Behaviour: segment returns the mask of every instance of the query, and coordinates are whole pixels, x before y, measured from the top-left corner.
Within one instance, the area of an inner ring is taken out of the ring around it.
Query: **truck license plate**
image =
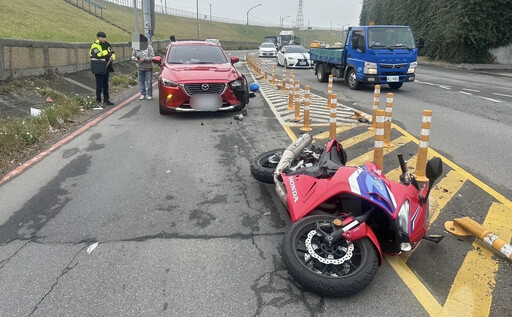
[[[398,82],[399,80],[399,76],[387,76],[387,82]]]

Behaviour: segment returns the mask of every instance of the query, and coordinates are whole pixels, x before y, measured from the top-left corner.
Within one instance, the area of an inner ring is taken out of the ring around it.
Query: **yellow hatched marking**
[[[393,256],[385,255],[386,259],[394,269],[407,286],[412,292],[430,316],[438,316],[442,309],[441,305],[437,301],[429,291],[418,278],[410,269],[401,258],[397,256]]]
[[[374,137],[375,133],[374,131],[367,131],[363,133],[346,140],[341,141],[342,145],[344,148],[348,148],[352,146],[368,139],[372,137]]]
[[[386,173],[386,177],[391,180],[393,180],[397,182],[399,182],[399,176],[402,174],[401,169],[399,165],[398,167]],[[416,164],[416,156],[413,156],[407,160],[407,166],[410,173],[414,173],[414,168]],[[398,159],[397,157],[397,161],[398,163]]]
[[[456,171],[452,170],[443,178],[437,183],[431,191],[431,195],[436,199],[437,203],[437,207],[434,212],[431,218],[431,223],[435,222],[435,221],[440,214],[442,210],[446,205],[456,194],[464,184],[467,179],[464,175]]]
[[[342,133],[347,131],[353,128],[357,127],[357,125],[344,125],[336,128],[336,134]],[[329,131],[328,131],[314,135],[314,139],[319,140],[321,140],[329,138]]]
[[[473,244],[473,248],[467,255],[456,277],[449,294],[440,316],[488,316],[490,312],[492,301],[492,296],[496,281],[495,276],[499,266],[499,262],[507,260],[493,251],[492,247],[477,239]],[[484,228],[491,231],[499,236],[505,241],[509,241],[512,237],[512,220],[510,216],[512,209],[502,204],[497,203],[493,203],[483,224]],[[493,257],[499,257],[498,261],[494,260]]]
[[[373,157],[374,153],[373,148],[372,150],[350,161],[345,165],[350,166],[359,166],[364,164],[364,163],[373,161]],[[391,142],[396,145],[393,147],[385,148],[383,150],[383,155],[385,155],[391,152],[397,148],[396,144],[399,144],[406,143],[408,139],[406,137],[402,136],[396,139]]]

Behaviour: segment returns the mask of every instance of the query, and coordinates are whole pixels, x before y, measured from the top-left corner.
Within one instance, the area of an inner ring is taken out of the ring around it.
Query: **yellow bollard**
[[[286,92],[287,88],[286,85],[287,80],[286,75],[286,67],[283,67],[282,84],[281,90],[283,93]]]
[[[300,81],[298,80],[296,81],[295,82],[295,95],[294,99],[295,107],[295,113],[293,121],[295,122],[299,122],[301,120],[300,111]]]
[[[453,221],[446,221],[444,225],[445,229],[455,235],[460,236],[467,236],[474,235],[481,240],[489,245],[495,250],[502,254],[510,260],[512,260],[512,245],[508,244],[503,240],[496,234],[491,231],[486,229],[480,224],[469,217],[465,217],[461,218],[457,218]]]
[[[268,65],[266,61],[265,60],[264,67],[264,80],[267,81],[268,81]]]
[[[288,110],[293,110],[294,104],[294,89],[295,85],[293,79],[294,78],[290,78],[288,87],[289,95],[289,99]]]
[[[385,111],[382,109],[378,109],[376,112],[376,124],[375,133],[374,150],[374,154],[373,163],[377,165],[383,171],[383,154],[384,132],[384,121]]]
[[[395,146],[391,143],[391,124],[392,110],[394,93],[388,93],[387,96],[387,100],[385,112],[384,131],[384,147],[391,147]]]
[[[337,121],[336,123],[337,117],[336,119],[337,111],[337,94],[332,93],[334,94],[330,94],[330,99],[328,103],[331,105],[330,111],[329,136],[331,138],[336,138],[336,129]]]
[[[327,98],[326,107],[328,109],[332,108],[331,107],[331,106],[330,102],[332,93],[329,93]]]
[[[416,170],[414,174],[417,181],[424,182],[429,181],[425,174],[429,139],[431,122],[432,112],[431,110],[424,110],[423,115],[421,129],[419,144],[419,148],[417,158]]]
[[[300,129],[300,131],[307,132],[312,131],[312,129],[310,126],[310,120],[309,116],[311,114],[309,113],[310,107],[309,109],[310,103],[310,86],[305,86],[304,95],[304,121],[303,125]]]
[[[328,78],[328,95],[333,93],[333,76],[331,73]]]
[[[375,130],[376,112],[379,106],[380,100],[380,85],[375,85],[374,92],[373,106],[372,115],[372,123],[371,127],[367,128],[370,130]]]
[[[275,72],[276,66],[274,63],[272,66],[272,73],[271,84],[275,86],[276,82],[275,83],[276,78],[275,77]]]

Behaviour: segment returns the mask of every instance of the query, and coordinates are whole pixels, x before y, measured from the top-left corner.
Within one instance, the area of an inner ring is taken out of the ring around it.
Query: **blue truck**
[[[399,89],[404,82],[411,82],[415,80],[415,73],[417,65],[417,54],[422,45],[422,38],[417,48],[410,26],[383,25],[367,26],[349,27],[342,47],[320,48],[310,48],[310,58],[315,64],[315,74],[319,82],[327,82],[330,74],[336,77],[344,79],[350,89],[358,89],[361,84],[386,84],[392,89]]]

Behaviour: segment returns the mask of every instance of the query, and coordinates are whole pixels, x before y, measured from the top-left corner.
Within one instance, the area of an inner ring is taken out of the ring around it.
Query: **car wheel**
[[[388,85],[391,89],[395,90],[401,88],[401,86],[404,84],[401,82],[396,82],[394,83],[388,83]]]
[[[325,71],[325,66],[321,63],[320,63],[317,68],[316,75],[317,73],[317,78],[319,82],[324,82],[324,83],[328,81],[328,79],[327,75]]]
[[[348,72],[346,80],[348,85],[350,89],[355,90],[357,90],[359,87],[359,81],[357,80],[357,76],[355,71],[352,67]]]

